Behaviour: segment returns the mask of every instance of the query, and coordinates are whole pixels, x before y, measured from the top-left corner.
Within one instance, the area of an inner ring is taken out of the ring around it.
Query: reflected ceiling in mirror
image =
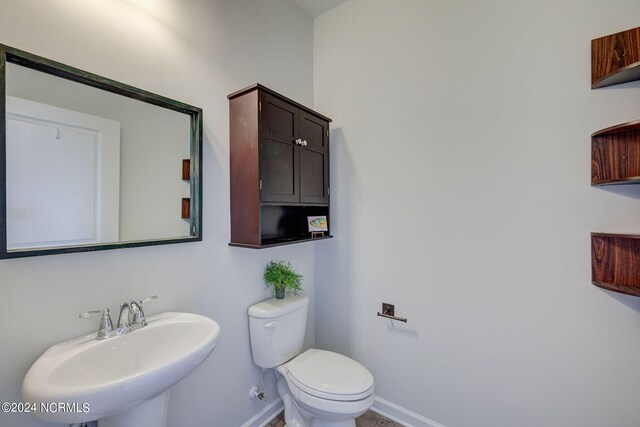
[[[1,65],[2,93],[5,109],[2,113],[2,179],[2,245],[0,257],[5,258],[183,242],[201,240],[201,173],[202,113],[200,109],[2,45]],[[186,159],[190,169],[186,181],[181,171]]]

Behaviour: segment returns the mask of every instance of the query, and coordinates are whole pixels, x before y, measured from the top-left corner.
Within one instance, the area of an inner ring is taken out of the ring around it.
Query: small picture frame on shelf
[[[324,232],[328,231],[328,224],[326,215],[324,216],[308,216],[307,219],[308,225],[308,229],[311,234],[311,238],[324,237]]]

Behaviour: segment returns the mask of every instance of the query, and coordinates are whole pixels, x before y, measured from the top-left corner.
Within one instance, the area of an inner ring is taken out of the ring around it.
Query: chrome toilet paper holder
[[[388,318],[392,320],[400,321],[406,323],[407,323],[407,318],[403,318],[395,316],[395,308],[394,304],[382,303],[382,312],[377,312],[377,316]]]

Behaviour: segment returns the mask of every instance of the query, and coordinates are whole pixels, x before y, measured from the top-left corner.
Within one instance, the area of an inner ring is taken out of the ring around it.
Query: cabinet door
[[[300,189],[299,174],[299,154],[294,140],[297,138],[299,122],[299,109],[273,96],[261,92],[260,101],[261,105],[260,109],[261,127],[260,154],[261,201],[268,202],[294,203],[300,200],[299,193]]]
[[[329,140],[328,136],[329,126],[328,122],[313,115],[305,112],[300,112],[300,138],[307,143],[300,147],[300,201],[304,203],[329,203]]]

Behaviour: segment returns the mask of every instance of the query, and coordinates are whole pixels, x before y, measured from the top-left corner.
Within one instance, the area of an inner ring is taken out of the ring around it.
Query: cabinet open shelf
[[[323,240],[329,239],[334,237],[332,235],[324,236],[320,237],[312,238],[307,235],[306,237],[293,238],[271,239],[267,239],[263,240],[261,244],[257,245],[250,244],[246,244],[230,242],[228,246],[233,246],[246,248],[257,249],[262,249],[293,244]]]
[[[640,234],[591,233],[592,280],[593,285],[609,290],[635,296],[640,296]]]
[[[609,35],[592,40],[592,89],[599,88],[634,81],[640,79],[640,27]]]
[[[640,182],[640,120],[620,124],[603,129],[592,134],[591,185],[597,186],[606,185],[635,184]]]

